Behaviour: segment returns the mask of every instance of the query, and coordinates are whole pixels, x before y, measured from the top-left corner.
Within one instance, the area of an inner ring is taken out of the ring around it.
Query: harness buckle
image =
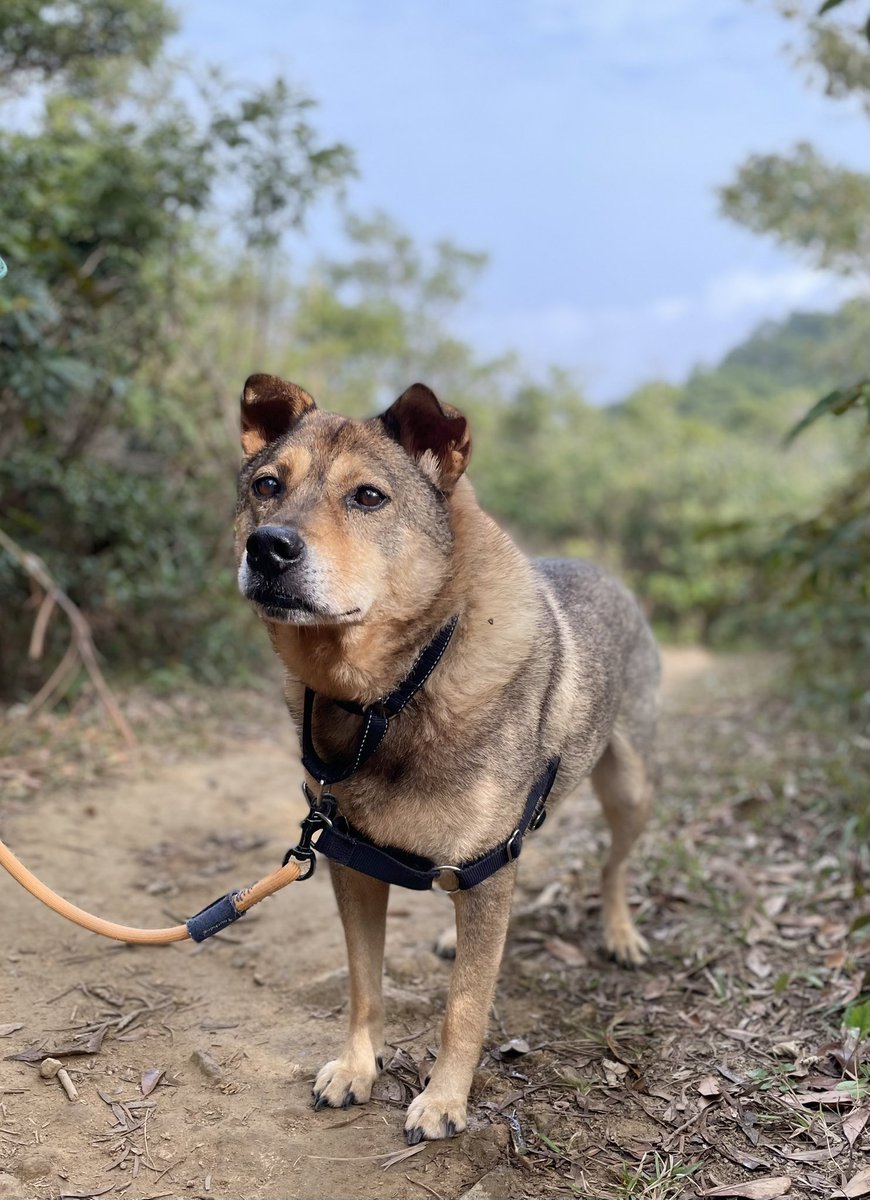
[[[511,835],[505,844],[505,850],[509,862],[516,860],[519,856],[522,850],[523,834],[519,828],[516,828]]]

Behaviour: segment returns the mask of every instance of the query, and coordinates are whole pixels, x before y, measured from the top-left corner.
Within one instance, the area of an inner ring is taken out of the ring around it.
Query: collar
[[[314,746],[312,731],[315,692],[306,686],[304,700],[302,742],[302,762],[305,770],[323,786],[330,785],[345,780],[361,768],[375,752],[387,731],[390,719],[399,714],[422,687],[436,667],[447,648],[458,622],[456,613],[423,650],[406,677],[393,691],[374,704],[365,707],[352,703],[337,701],[342,707],[363,717],[364,722],[356,750],[349,760],[340,765],[326,763],[318,754]]]

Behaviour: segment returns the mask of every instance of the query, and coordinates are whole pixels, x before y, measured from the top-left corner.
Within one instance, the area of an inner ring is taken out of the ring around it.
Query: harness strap
[[[390,719],[402,711],[411,699],[422,687],[442,657],[451,639],[458,620],[457,613],[435,636],[421,653],[408,675],[396,689],[374,704],[364,707],[352,702],[337,701],[344,710],[363,716],[365,720],[355,754],[345,764],[338,766],[328,764],[319,756],[314,746],[312,729],[315,692],[306,686],[304,698],[302,741],[302,762],[307,772],[324,785],[343,781],[360,769],[376,751],[387,731]]]
[[[415,890],[429,890],[444,871],[453,871],[459,890],[466,890],[479,884],[520,855],[525,834],[540,827],[546,817],[546,801],[555,780],[560,759],[557,755],[549,761],[543,772],[530,789],[520,821],[508,839],[490,851],[462,865],[437,864],[429,859],[409,853],[395,847],[379,847],[338,816],[335,799],[326,793],[318,801],[305,785],[304,789],[312,811],[308,820],[322,828],[314,847],[333,861],[387,883]]]

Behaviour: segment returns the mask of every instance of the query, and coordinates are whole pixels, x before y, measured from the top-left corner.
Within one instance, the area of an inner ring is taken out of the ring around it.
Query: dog
[[[408,1143],[448,1137],[466,1129],[467,1098],[482,1049],[506,936],[517,866],[519,823],[535,780],[549,763],[559,763],[550,801],[555,803],[589,775],[612,835],[602,883],[603,945],[622,964],[639,964],[649,948],[635,927],[627,902],[626,861],[650,811],[659,660],[652,633],[630,592],[601,569],[582,560],[529,560],[478,504],[466,473],[472,442],[465,416],[416,383],[378,417],[358,421],[319,409],[304,388],[262,373],[248,378],[241,397],[242,463],[235,531],[240,591],[262,619],[285,671],[287,707],[304,735],[306,688],[311,696],[308,737],[325,763],[360,763],[358,770],[328,789],[344,825],[371,844],[436,865],[433,874],[455,903],[456,948],[438,1056],[427,1083],[408,1108],[404,1127]],[[315,1108],[366,1103],[382,1064],[383,1028],[382,972],[389,883],[330,860],[331,876],[347,942],[350,983],[349,1031],[341,1055],[321,1068],[314,1084]],[[382,701],[408,678],[441,631],[438,654],[415,693],[391,719],[375,749],[362,747]],[[502,846],[504,865],[475,886],[457,886],[461,868],[496,848]],[[311,797],[323,788],[317,767],[308,777]]]

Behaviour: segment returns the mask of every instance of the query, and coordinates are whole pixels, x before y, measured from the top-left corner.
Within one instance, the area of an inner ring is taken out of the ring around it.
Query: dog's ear
[[[415,383],[405,391],[379,419],[390,436],[433,477],[433,482],[445,492],[449,492],[466,469],[471,449],[470,432],[466,418],[453,406],[441,403],[428,387],[420,383]]]
[[[292,383],[267,374],[253,374],[246,380],[241,396],[241,445],[246,458],[256,454],[267,445],[288,432],[306,412],[317,408],[313,398],[303,389]]]

